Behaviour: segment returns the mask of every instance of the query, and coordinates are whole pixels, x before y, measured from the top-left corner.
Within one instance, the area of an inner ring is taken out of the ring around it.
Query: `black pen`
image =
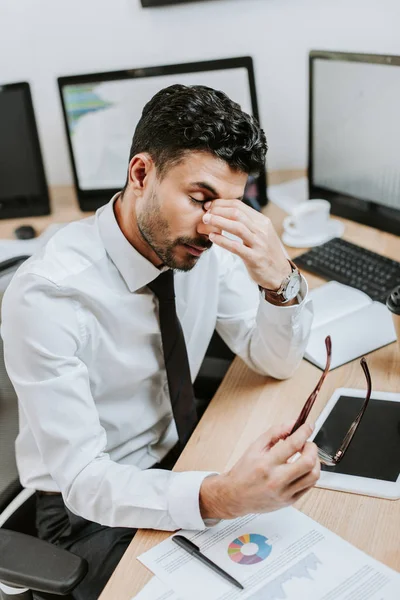
[[[206,557],[194,543],[185,537],[181,535],[176,535],[172,537],[173,541],[182,548],[195,558],[197,559],[237,587],[243,591],[244,588],[240,583],[221,568]]]

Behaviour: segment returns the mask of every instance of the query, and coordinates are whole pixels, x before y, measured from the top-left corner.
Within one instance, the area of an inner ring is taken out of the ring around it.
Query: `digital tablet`
[[[326,488],[392,499],[400,499],[400,393],[372,392],[366,412],[342,461],[335,467],[321,466],[321,477],[316,486]],[[365,390],[338,388],[334,393],[318,419],[311,439],[319,446],[334,454],[340,445],[346,433],[359,411],[365,398]]]

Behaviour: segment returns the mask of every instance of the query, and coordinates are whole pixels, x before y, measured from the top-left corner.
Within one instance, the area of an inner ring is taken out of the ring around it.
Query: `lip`
[[[190,253],[195,256],[199,256],[207,249],[203,247],[194,246],[187,244],[185,244],[185,246]]]

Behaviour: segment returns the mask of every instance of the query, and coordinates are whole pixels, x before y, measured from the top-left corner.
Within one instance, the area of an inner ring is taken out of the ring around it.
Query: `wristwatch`
[[[265,294],[266,300],[270,299],[281,304],[284,304],[296,298],[301,288],[301,278],[300,271],[292,261],[288,259],[292,269],[292,271],[282,282],[278,290],[272,290],[265,288],[260,288]]]

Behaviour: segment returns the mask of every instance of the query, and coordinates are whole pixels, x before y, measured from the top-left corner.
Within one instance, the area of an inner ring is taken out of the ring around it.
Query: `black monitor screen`
[[[45,214],[48,210],[48,203],[47,188],[34,118],[31,98],[28,84],[27,83],[0,86],[0,217],[21,216],[39,214]]]

